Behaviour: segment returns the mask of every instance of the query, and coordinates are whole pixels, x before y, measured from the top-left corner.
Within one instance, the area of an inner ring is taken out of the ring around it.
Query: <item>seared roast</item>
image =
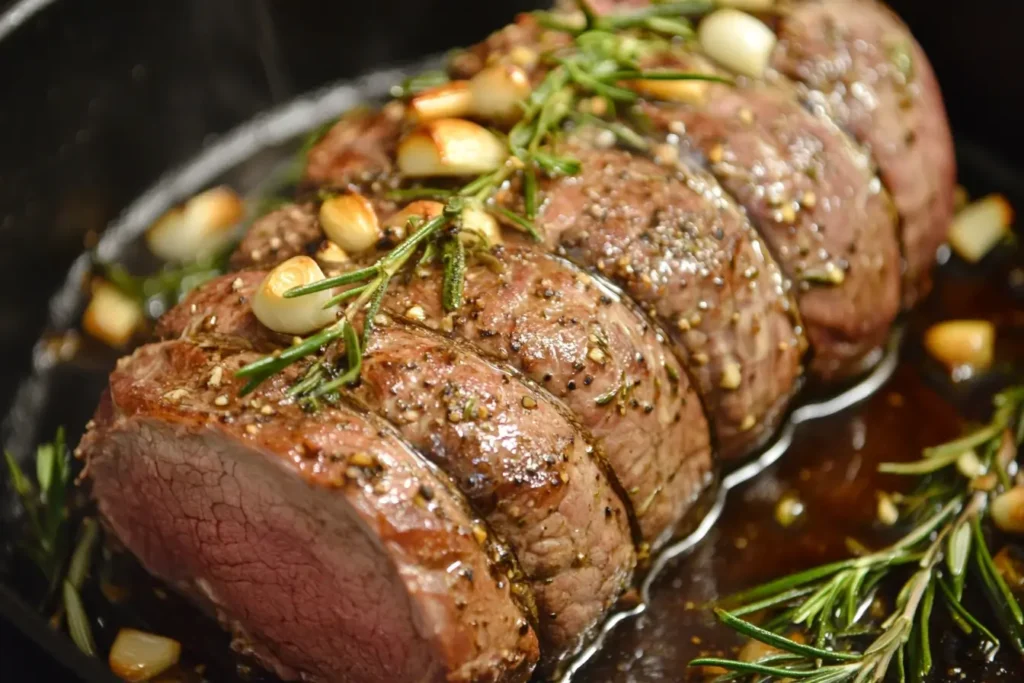
[[[372,314],[357,381],[311,403],[297,398],[295,386],[340,358],[335,347],[280,371],[244,397],[235,371],[259,357],[285,352],[295,341],[262,325],[252,304],[271,270],[290,259],[323,254],[327,232],[319,214],[326,197],[357,192],[385,228],[377,244],[321,264],[329,276],[359,271],[394,250],[416,223],[403,224],[410,186],[395,158],[417,121],[399,102],[346,114],[308,153],[299,199],[255,221],[230,260],[232,272],[201,286],[157,323],[157,340],[121,360],[82,447],[99,509],[121,541],[152,571],[209,609],[279,676],[320,681],[517,681],[553,667],[580,648],[630,583],[636,566],[671,535],[713,476],[713,463],[750,455],[773,434],[802,384],[852,377],[872,363],[900,308],[926,294],[936,248],[945,237],[952,203],[953,155],[941,100],[927,60],[900,21],[871,0],[806,0],[762,18],[779,36],[765,78],[699,84],[686,99],[656,95],[633,107],[634,138],[624,145],[584,116],[560,133],[551,152],[580,162],[573,172],[538,175],[537,241],[514,229],[492,236],[445,233],[465,261],[458,306],[448,306],[449,260],[425,251],[394,277]],[[571,40],[525,16],[450,61],[450,76],[468,79],[495,65],[516,65],[535,89],[554,66],[538,56]],[[691,47],[679,45],[644,66],[725,74],[724,70]],[[526,213],[526,177],[510,173],[485,209]],[[598,12],[646,2],[592,1]],[[353,321],[357,332],[367,325],[361,308]],[[425,187],[451,188],[443,177]]]
[[[512,554],[475,518],[448,478],[417,455],[385,421],[346,401],[311,414],[282,400],[295,374],[284,373],[242,401],[235,398],[243,383],[232,376],[237,369],[258,356],[251,350],[176,341],[145,346],[120,362],[83,447],[100,512],[117,535],[151,571],[194,597],[243,639],[261,661],[287,679],[301,674],[321,680],[525,680],[538,657],[529,589],[517,586],[521,579]]]
[[[572,651],[628,584],[635,560],[627,510],[605,473],[602,457],[565,409],[544,392],[475,354],[473,350],[422,328],[397,322],[385,325],[374,334],[363,358],[362,381],[346,396],[387,419],[410,444],[441,467],[498,536],[507,540],[518,558],[537,605],[539,634],[551,653]],[[211,282],[170,312],[161,325],[162,334],[202,340],[204,346],[274,350],[291,342],[267,331],[250,311],[251,297],[265,273],[249,271]]]

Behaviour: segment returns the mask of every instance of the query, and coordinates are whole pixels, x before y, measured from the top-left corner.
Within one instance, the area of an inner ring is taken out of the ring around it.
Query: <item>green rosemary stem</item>
[[[649,72],[637,68],[634,59],[641,49],[670,44],[662,39],[619,36],[608,31],[640,25],[652,18],[674,16],[677,23],[666,28],[678,33],[683,16],[708,3],[670,3],[623,17],[598,17],[585,2],[579,3],[590,31],[578,33],[572,44],[546,56],[551,67],[525,100],[521,117],[507,134],[508,160],[498,168],[474,178],[457,191],[429,188],[397,189],[387,195],[400,200],[431,196],[445,201],[444,213],[418,226],[412,234],[370,266],[289,290],[284,296],[291,298],[351,285],[356,285],[331,296],[327,308],[347,301],[344,318],[349,324],[365,310],[362,347],[366,347],[390,282],[420,247],[424,247],[421,263],[440,256],[444,265],[443,304],[446,311],[456,310],[462,305],[467,256],[465,246],[457,238],[461,215],[467,205],[483,206],[539,242],[542,238],[534,223],[538,209],[538,172],[552,178],[580,172],[579,161],[555,154],[553,143],[583,96],[602,96],[611,106],[616,102],[633,103],[640,95],[619,85],[626,77],[650,77],[662,80],[725,80],[715,76],[668,70]],[[280,354],[262,359],[243,368],[237,375],[251,379],[242,392],[247,392],[279,370],[345,335],[346,323],[339,322]],[[522,179],[524,215],[493,204],[494,194],[515,175]],[[322,371],[304,375],[298,395],[322,396],[323,386],[339,387],[338,380],[328,380],[329,366],[324,364]],[[647,147],[642,137],[618,121],[604,123],[626,147],[643,150]],[[432,78],[408,83],[396,92],[402,97],[436,81]],[[349,367],[360,365],[358,357],[351,357]],[[441,231],[452,225],[456,234]],[[614,119],[614,105],[608,108]]]
[[[315,282],[310,284],[291,288],[284,293],[284,298],[294,298],[350,284],[366,281],[378,275],[381,267],[378,263],[374,265]]]
[[[732,612],[716,611],[721,622],[737,632],[787,653],[787,658],[767,658],[754,663],[723,659],[698,658],[693,664],[713,664],[730,670],[727,680],[751,673],[805,680],[815,683],[878,683],[895,670],[899,680],[923,681],[933,667],[930,621],[936,601],[945,608],[962,632],[983,640],[990,656],[1000,647],[994,632],[962,604],[961,594],[971,585],[986,597],[1008,641],[1024,655],[1024,611],[995,564],[982,529],[990,499],[999,493],[1000,485],[993,487],[991,473],[1024,444],[1024,387],[1015,387],[998,394],[991,422],[962,438],[925,450],[919,462],[880,466],[880,470],[923,477],[919,492],[906,497],[914,525],[901,539],[881,550],[799,572],[737,594],[722,603],[733,606]],[[909,563],[917,566],[903,583],[892,614],[879,625],[880,632],[861,654],[851,648],[864,636],[864,627],[858,626],[880,585]],[[813,632],[815,649],[845,651],[851,659],[841,662],[806,651],[806,646],[781,634],[795,626]],[[978,452],[983,473],[970,478],[951,466],[967,450]],[[757,612],[767,612],[766,626],[755,626],[739,617]],[[989,484],[981,484],[984,473],[988,473]]]
[[[677,17],[698,16],[708,13],[716,6],[712,0],[679,0],[681,1],[654,3],[635,11],[615,14],[599,17],[595,23],[594,28],[598,30],[611,31],[617,31],[630,28],[643,27],[649,19],[659,17]]]

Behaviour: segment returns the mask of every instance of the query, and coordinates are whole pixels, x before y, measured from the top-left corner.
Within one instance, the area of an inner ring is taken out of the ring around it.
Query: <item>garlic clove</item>
[[[124,347],[144,324],[144,313],[139,302],[110,283],[98,279],[93,283],[91,297],[83,315],[82,326],[85,332],[109,346]]]
[[[623,85],[643,96],[662,101],[689,104],[702,104],[706,99],[709,86],[709,81],[691,80],[657,80],[644,79],[640,80],[624,81]]]
[[[511,48],[507,56],[510,63],[525,69],[531,69],[536,65],[539,60],[539,55],[536,50],[524,45],[517,45]]]
[[[435,176],[451,177],[482,174],[498,169],[507,157],[507,149],[495,135],[480,125],[461,119],[447,118],[424,123],[400,141],[397,152],[397,164],[400,171],[408,177],[415,178]]]
[[[408,114],[413,121],[420,122],[443,118],[455,118],[469,116],[474,112],[474,99],[468,81],[454,81],[422,91],[411,98],[408,103],[407,108]]]
[[[422,224],[442,214],[445,206],[440,202],[429,200],[417,200],[410,203],[400,210],[386,219],[384,224],[390,235],[395,239],[404,239],[409,232],[413,231]]]
[[[376,245],[381,236],[379,222],[373,206],[368,199],[357,193],[348,193],[327,198],[321,205],[319,215],[321,226],[328,239],[347,252],[356,253],[369,249]]]
[[[318,248],[315,254],[315,260],[321,265],[327,267],[337,267],[346,265],[350,263],[351,259],[347,252],[335,243],[330,241],[324,241]]]
[[[702,20],[698,28],[698,41],[701,48],[707,55],[727,68],[744,75],[757,78],[761,76],[766,68],[777,40],[773,31],[763,22],[751,15],[736,9],[725,8],[714,11]]]
[[[513,64],[496,64],[485,68],[475,75],[468,83],[468,88],[471,95],[473,112],[480,117],[500,121],[507,121],[517,119],[523,111],[522,103],[529,95],[532,89],[529,77],[522,68]]]
[[[990,511],[993,522],[1003,531],[1013,533],[1024,533],[1024,487],[1019,485],[999,495],[992,501]]]
[[[229,245],[235,233],[235,228],[245,215],[245,208],[241,198],[228,187],[219,186],[198,194],[182,205],[167,212],[150,227],[146,234],[146,240],[151,252],[163,261],[188,262],[214,255]]]
[[[1014,219],[1014,212],[1012,207],[1003,195],[993,194],[969,204],[957,213],[950,228],[948,240],[953,250],[966,261],[973,263],[980,261],[986,254],[1000,242],[1009,237]]]
[[[488,247],[503,243],[500,226],[495,218],[489,213],[480,208],[470,207],[463,210],[461,216],[462,230],[459,234],[460,240],[468,246],[482,241]]]
[[[177,664],[180,658],[181,646],[177,641],[165,637],[128,628],[119,630],[111,649],[108,662],[113,673],[123,680],[134,682],[151,680]]]
[[[935,324],[927,330],[924,336],[924,345],[930,355],[951,370],[966,367],[976,371],[990,368],[994,354],[995,328],[991,322],[983,320],[954,320]]]
[[[293,288],[314,283],[325,279],[322,271],[315,261],[307,256],[296,256],[278,265],[265,276],[252,299],[252,310],[256,317],[263,325],[276,332],[295,335],[303,335],[323,328],[335,321],[337,316],[338,307],[324,308],[333,295],[330,289],[287,299],[284,294]]]

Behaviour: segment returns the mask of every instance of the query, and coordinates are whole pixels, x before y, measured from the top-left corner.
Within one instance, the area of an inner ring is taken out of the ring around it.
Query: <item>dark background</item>
[[[509,19],[516,11],[546,4],[541,0],[375,0],[368,2],[301,0],[68,0],[51,2],[17,27],[3,10],[32,4],[0,1],[0,415],[6,414],[15,384],[29,371],[31,346],[43,330],[47,301],[90,232],[97,233],[165,170],[188,159],[211,137],[235,127],[258,111],[334,80],[473,41]],[[894,0],[892,4],[912,27],[937,69],[957,137],[983,146],[1014,166],[1024,146],[1019,107],[1024,98],[1024,44],[1019,31],[1024,22],[1024,3],[1013,0]],[[67,676],[6,623],[0,623],[0,679],[7,681],[60,681]]]

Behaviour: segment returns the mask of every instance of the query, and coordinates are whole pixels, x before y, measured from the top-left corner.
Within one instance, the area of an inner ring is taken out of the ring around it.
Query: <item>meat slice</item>
[[[781,16],[778,25],[779,42],[771,61],[775,68],[803,85],[807,101],[817,110],[828,114],[869,149],[892,196],[902,219],[902,247],[906,264],[904,302],[909,306],[928,292],[937,249],[946,238],[952,214],[956,172],[952,140],[939,87],[929,61],[904,24],[886,8],[873,0],[802,0]]]
[[[230,258],[230,266],[234,269],[254,267],[259,268],[267,268],[302,253],[321,238],[322,233],[316,215],[312,210],[310,204],[303,205],[287,204],[257,219],[248,230]]]
[[[497,249],[487,261],[471,257],[466,272],[463,308],[449,316],[442,307],[443,273],[439,262],[418,266],[413,277],[392,282],[383,309],[451,336],[471,341],[478,350],[517,369],[566,403],[580,422],[596,438],[631,501],[645,542],[656,546],[668,536],[710,478],[710,436],[700,401],[662,331],[606,282],[532,246],[520,245]],[[282,210],[299,225],[317,224],[312,208]],[[250,234],[236,256],[243,257],[254,248],[262,254],[266,249],[250,246],[266,236]],[[215,285],[200,296],[224,297]],[[312,245],[323,237],[319,234],[303,235]],[[182,315],[178,308],[170,316]]]
[[[788,277],[796,283],[800,312],[811,347],[810,371],[825,382],[856,373],[883,343],[900,307],[900,259],[895,212],[889,198],[870,169],[870,162],[829,120],[809,114],[787,88],[755,85],[748,87],[711,86],[703,104],[687,106],[647,103],[643,109],[658,126],[673,133],[684,151],[684,162],[704,164],[746,211]]]
[[[656,546],[688,510],[711,474],[710,439],[701,404],[662,332],[607,283],[531,246],[510,246],[493,251],[500,269],[473,258],[467,270],[463,308],[449,315],[442,308],[442,276],[440,263],[421,267],[408,282],[394,283],[383,305],[392,313],[421,320],[426,326],[472,342],[486,354],[515,367],[566,403],[576,417],[597,439],[631,501],[645,541]]]
[[[476,511],[514,551],[537,600],[539,633],[547,662],[574,651],[628,584],[636,558],[627,511],[588,437],[557,402],[511,373],[481,359],[472,350],[421,328],[381,320],[364,352],[361,381],[351,392],[354,399],[392,422],[404,438],[448,473]],[[273,336],[262,332],[247,303],[264,274],[258,270],[227,276],[200,288],[180,305],[168,318],[185,322],[187,327],[173,327],[165,321],[161,331],[171,335],[189,329],[227,339],[236,336],[251,345],[254,335],[262,348]],[[206,292],[210,288],[226,295],[220,302]]]
[[[264,664],[284,678],[327,682],[524,681],[538,658],[538,645],[528,617],[515,597],[529,592],[517,583],[509,555],[473,516],[445,476],[420,458],[385,423],[343,402],[308,414],[286,398],[285,391],[296,373],[283,373],[240,401],[234,371],[259,355],[174,341],[144,346],[118,364],[94,423],[81,445],[98,508],[118,538],[155,574],[196,598],[230,628]]]
[[[666,328],[703,402],[721,454],[728,459],[745,455],[772,434],[797,386],[806,343],[788,287],[767,247],[761,242],[749,221],[710,174],[683,168],[667,169],[650,159],[621,150],[602,149],[581,136],[564,152],[582,161],[582,173],[544,185],[545,206],[537,222],[547,234],[547,247],[612,280]],[[336,186],[355,182],[357,175],[366,173],[365,165],[350,169],[336,163],[326,181]],[[341,140],[352,138],[343,120],[320,143],[338,152]],[[376,180],[388,172],[382,167]]]
[[[805,341],[785,279],[748,220],[711,176],[679,166],[669,166],[620,150],[579,143],[562,150],[582,162],[580,174],[545,183],[545,207],[538,219],[550,246],[615,282],[643,308],[656,317],[673,337],[702,396],[723,458],[733,458],[744,455],[772,434],[797,387]]]
[[[367,108],[359,108],[346,114],[309,151],[304,172],[306,181],[316,186],[332,185],[337,178],[344,176],[347,182],[361,182],[382,172],[391,171],[394,167],[394,156],[389,153],[397,143],[401,130],[402,110],[386,109],[380,114]]]

